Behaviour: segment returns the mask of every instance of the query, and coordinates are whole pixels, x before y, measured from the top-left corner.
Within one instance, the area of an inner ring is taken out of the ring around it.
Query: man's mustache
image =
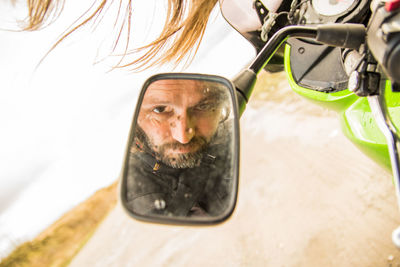
[[[163,151],[167,149],[182,149],[194,146],[202,147],[206,145],[207,143],[204,137],[196,136],[192,138],[189,143],[184,144],[177,142],[173,142],[165,144],[163,144],[160,148],[161,151]]]

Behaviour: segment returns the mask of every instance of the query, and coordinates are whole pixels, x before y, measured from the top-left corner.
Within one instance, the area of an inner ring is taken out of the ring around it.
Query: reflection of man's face
[[[199,81],[187,80],[158,80],[148,87],[144,97],[138,119],[138,126],[147,137],[147,144],[153,151],[156,155],[156,158],[168,165],[177,168],[191,168],[199,165],[201,160],[202,154],[215,134],[219,123],[221,119],[222,108],[217,99],[215,89],[208,88],[206,84]]]

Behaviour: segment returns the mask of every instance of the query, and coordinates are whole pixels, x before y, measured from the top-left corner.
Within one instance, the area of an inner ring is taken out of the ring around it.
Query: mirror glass
[[[178,223],[203,222],[219,222],[229,217],[235,205],[237,189],[238,163],[238,128],[236,100],[232,84],[222,77],[197,74],[161,74],[151,77],[144,85],[139,101],[133,123],[124,166],[121,192],[122,202],[127,211],[135,218],[160,222]]]

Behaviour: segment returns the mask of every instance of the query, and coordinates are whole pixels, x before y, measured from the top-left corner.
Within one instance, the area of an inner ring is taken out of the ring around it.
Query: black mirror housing
[[[152,76],[144,84],[138,99],[125,154],[120,183],[120,196],[122,205],[127,213],[134,218],[143,221],[157,223],[185,225],[207,225],[220,223],[228,219],[233,212],[236,202],[238,186],[239,164],[239,114],[235,88],[230,80],[219,76],[189,73],[165,73]]]

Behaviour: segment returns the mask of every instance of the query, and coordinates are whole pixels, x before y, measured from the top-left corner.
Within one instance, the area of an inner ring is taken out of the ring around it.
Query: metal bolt
[[[165,200],[161,199],[158,199],[154,201],[154,205],[157,210],[160,210],[165,209],[166,205]]]
[[[353,92],[355,92],[359,87],[360,80],[359,77],[359,73],[357,71],[353,71],[350,75],[348,83],[348,89]]]

